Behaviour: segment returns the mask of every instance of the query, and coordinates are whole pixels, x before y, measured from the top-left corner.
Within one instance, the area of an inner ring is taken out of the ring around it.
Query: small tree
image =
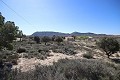
[[[45,46],[47,42],[51,41],[50,37],[46,36],[44,36],[43,38],[42,36],[42,41],[45,42]]]
[[[103,38],[99,43],[98,41],[98,46],[103,49],[108,57],[109,59],[110,56],[118,51],[119,51],[120,45],[119,47],[119,43],[116,39],[112,38]]]
[[[35,42],[36,40],[36,43],[40,43],[40,38],[37,36],[35,36],[34,39]]]
[[[17,26],[15,26],[15,23],[10,21],[7,21],[2,28],[1,35],[3,36],[4,40],[9,42],[10,43],[15,39],[18,31],[19,31]]]
[[[55,41],[59,43],[62,42],[63,42],[63,41],[62,37],[59,36],[55,38]]]
[[[16,25],[15,27],[15,23],[10,21],[5,22],[5,18],[3,17],[1,13],[0,14],[0,50],[2,50],[2,48],[7,48],[8,50],[12,50],[13,48],[12,43],[14,39],[15,41],[15,39],[17,35],[19,30],[17,29],[19,29]]]

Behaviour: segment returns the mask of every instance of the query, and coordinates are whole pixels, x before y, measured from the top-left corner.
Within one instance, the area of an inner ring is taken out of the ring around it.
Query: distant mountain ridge
[[[78,36],[106,36],[106,34],[98,34],[87,32],[89,33],[82,33],[78,32],[68,33],[54,32],[50,31],[43,31],[39,32],[35,32],[30,36],[47,36],[52,37],[53,35],[58,36],[73,36],[71,35]]]
[[[71,34],[67,33],[56,32],[48,31],[44,31],[40,32],[35,32],[30,36],[50,36],[50,37],[54,35],[57,36],[69,36]]]

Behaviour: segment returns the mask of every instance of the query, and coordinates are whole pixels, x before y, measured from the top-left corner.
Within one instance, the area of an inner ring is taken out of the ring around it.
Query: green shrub
[[[62,42],[63,42],[63,38],[59,36],[58,35],[55,39],[55,41],[59,43]]]
[[[8,44],[7,47],[8,50],[13,50],[13,45],[12,44]]]
[[[27,53],[23,54],[23,58],[28,58],[29,56],[28,55],[30,54],[25,54]]]
[[[46,43],[45,44],[46,46],[47,42],[50,42],[51,40],[51,38],[47,36],[43,36],[45,37],[42,37],[42,42]]]
[[[67,55],[73,55],[78,54],[73,50],[75,49],[64,48],[64,52],[63,53]]]
[[[89,59],[93,58],[93,54],[88,52],[88,53],[83,54],[83,57]]]
[[[36,43],[33,41],[29,41],[28,44],[32,44],[31,45]]]
[[[36,40],[36,43],[40,43],[40,38],[37,36],[35,36],[34,39],[35,42]]]
[[[26,49],[24,48],[19,48],[18,50],[17,48],[17,53],[27,52],[26,51]]]

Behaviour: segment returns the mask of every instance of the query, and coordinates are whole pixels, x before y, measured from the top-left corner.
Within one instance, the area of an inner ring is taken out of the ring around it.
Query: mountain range
[[[77,36],[108,36],[105,34],[98,34],[87,32],[89,33],[82,33],[78,32],[68,33],[54,32],[50,31],[43,31],[39,32],[35,32],[30,36],[47,36],[52,37],[53,35],[58,36],[74,36],[72,35]]]

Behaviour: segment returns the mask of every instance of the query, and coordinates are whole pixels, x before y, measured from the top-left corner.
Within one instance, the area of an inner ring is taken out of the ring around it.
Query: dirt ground
[[[42,65],[52,65],[54,61],[55,62],[56,62],[60,59],[66,59],[64,58],[71,59],[78,59],[82,58],[83,52],[78,51],[78,54],[74,55],[67,55],[60,53],[54,53],[51,51],[50,55],[52,55],[46,58],[48,59],[42,60],[35,58],[28,59],[26,58],[19,58],[18,63],[18,65],[16,65],[12,68],[20,68],[22,72],[25,72],[30,70],[34,70],[35,69],[35,65],[41,64]]]

